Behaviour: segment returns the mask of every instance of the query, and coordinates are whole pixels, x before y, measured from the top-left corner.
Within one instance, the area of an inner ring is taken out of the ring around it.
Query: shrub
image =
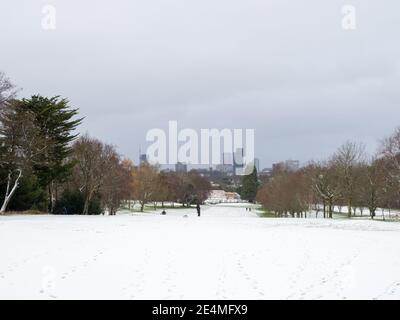
[[[46,191],[42,188],[38,182],[37,178],[33,174],[28,176],[23,176],[20,181],[17,191],[14,196],[11,200],[8,209],[11,211],[17,211],[36,210],[46,212],[48,211],[48,196]],[[4,189],[0,191],[2,196],[5,192],[5,185],[3,185],[0,189]]]
[[[65,190],[62,194],[61,198],[56,202],[53,214],[75,215],[74,214],[78,215],[82,214],[84,206],[84,195],[78,190]],[[101,204],[100,197],[95,195],[89,205],[89,215],[98,215],[104,213]]]

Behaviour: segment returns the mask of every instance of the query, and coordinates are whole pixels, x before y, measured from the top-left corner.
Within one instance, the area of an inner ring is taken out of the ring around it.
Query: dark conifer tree
[[[39,149],[33,163],[33,170],[38,179],[39,183],[48,190],[49,196],[49,208],[52,212],[54,204],[57,183],[62,183],[71,175],[74,162],[68,160],[71,150],[71,142],[78,136],[74,132],[75,128],[81,123],[82,118],[75,119],[78,113],[78,109],[70,108],[68,101],[57,96],[50,98],[36,95],[28,99],[24,99],[16,102],[19,110],[33,114],[33,122],[38,129],[40,138]]]
[[[244,175],[242,179],[242,185],[240,189],[241,197],[244,200],[249,200],[247,201],[252,202],[255,200],[257,193],[259,185],[258,177],[256,168],[255,166],[252,172],[252,173],[248,175]]]

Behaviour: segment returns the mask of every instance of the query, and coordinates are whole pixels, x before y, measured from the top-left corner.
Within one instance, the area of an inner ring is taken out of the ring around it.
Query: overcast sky
[[[139,145],[144,149],[146,132],[152,128],[167,128],[168,120],[177,120],[181,128],[254,128],[256,137],[255,151],[263,167],[280,160],[297,159],[303,162],[312,159],[321,159],[334,152],[339,145],[348,139],[364,142],[372,153],[376,149],[378,141],[400,124],[400,2],[396,0],[301,0],[103,0],[69,1],[0,0],[0,67],[21,90],[20,97],[26,97],[38,93],[51,96],[58,95],[69,98],[71,105],[78,107],[86,118],[80,130],[118,146],[119,152],[137,161]],[[342,6],[348,4],[356,8],[356,30],[342,29]],[[42,7],[51,4],[56,8],[56,30],[42,29]]]

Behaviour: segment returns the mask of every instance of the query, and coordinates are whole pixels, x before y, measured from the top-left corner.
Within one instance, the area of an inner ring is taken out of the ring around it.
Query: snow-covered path
[[[167,217],[153,214],[108,216],[34,216],[0,217],[0,299],[11,299],[218,299],[400,299],[400,224],[368,221],[273,219],[262,219],[240,207],[230,206],[205,207],[201,218],[196,217],[195,209],[181,209],[167,210]]]

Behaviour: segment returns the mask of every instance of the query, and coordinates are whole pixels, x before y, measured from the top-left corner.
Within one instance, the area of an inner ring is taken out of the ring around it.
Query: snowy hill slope
[[[298,219],[263,219],[239,206],[216,206],[204,208],[199,219],[194,209],[169,209],[166,216],[151,214],[108,216],[22,216],[0,217],[0,298],[45,299],[266,299],[400,299],[400,224],[369,221]]]

